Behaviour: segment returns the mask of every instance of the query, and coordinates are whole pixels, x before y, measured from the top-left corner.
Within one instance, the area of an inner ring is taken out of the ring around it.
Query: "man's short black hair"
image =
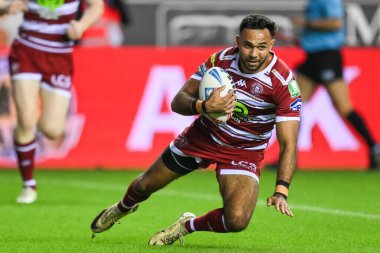
[[[263,29],[267,28],[269,31],[272,38],[274,38],[277,27],[275,22],[271,20],[267,17],[263,15],[257,14],[251,14],[243,18],[243,19],[240,25],[240,29],[239,30],[240,32],[245,29]]]

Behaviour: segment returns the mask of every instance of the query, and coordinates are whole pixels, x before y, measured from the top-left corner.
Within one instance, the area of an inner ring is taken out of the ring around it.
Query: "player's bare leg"
[[[67,115],[70,102],[70,95],[67,91],[62,92],[61,90],[55,89],[49,90],[42,88],[41,91],[41,97],[42,109],[40,117],[38,123],[38,127],[39,131],[43,133],[47,138],[51,139],[55,139],[62,136],[64,132],[65,122],[67,118]]]
[[[348,87],[345,82],[341,79],[339,79],[325,86],[328,92],[334,106],[338,112],[342,117],[347,117],[350,112],[352,112],[353,108],[353,107],[350,100]]]
[[[36,182],[33,177],[34,167],[34,158],[36,145],[35,140],[35,136],[37,120],[38,101],[39,93],[39,81],[35,80],[13,80],[12,85],[13,97],[15,105],[17,117],[17,125],[14,134],[14,140],[19,169],[21,173],[23,181],[23,189],[16,201],[19,203],[29,204],[34,202],[37,198],[36,187]]]
[[[316,84],[313,80],[306,76],[300,73],[297,76],[297,82],[299,85],[301,92],[301,96],[303,101],[306,102],[306,101],[311,100],[310,99],[314,93],[316,88]]]
[[[256,179],[252,177],[243,175],[218,175],[218,181],[220,186],[220,190],[223,200],[223,209],[225,226],[228,232],[236,232],[244,230],[248,225],[256,205],[259,189],[259,184]]]
[[[156,233],[148,242],[149,245],[169,245],[178,240],[183,244],[183,237],[188,234],[197,231],[207,231],[220,233],[233,232],[238,232],[243,230],[248,226],[257,201],[259,185],[255,178],[244,175],[219,175],[218,180],[223,201],[223,208],[215,209],[204,215],[196,218],[194,214],[186,212],[171,226]]]
[[[342,79],[339,79],[327,85],[327,90],[337,111],[339,112],[341,116],[347,119],[354,127],[357,131],[363,138],[366,142],[369,150],[369,159],[370,163],[369,168],[372,169],[378,168],[380,165],[380,145],[376,144],[374,139],[369,130],[364,120],[354,109],[350,99],[348,86],[346,84]]]
[[[13,96],[16,109],[17,117],[17,126],[14,134],[15,140],[21,143],[26,143],[32,141],[35,137],[37,118],[38,101],[39,93],[39,82],[34,80],[13,80],[13,87],[12,85],[13,92]]]
[[[147,171],[140,175],[130,184],[126,193],[123,199],[117,203],[103,210],[93,221],[91,225],[91,230],[95,233],[100,233],[112,227],[115,223],[117,221],[123,217],[137,210],[139,203],[146,200],[153,193],[161,189],[174,180],[182,176],[168,169],[160,157],[154,163]]]

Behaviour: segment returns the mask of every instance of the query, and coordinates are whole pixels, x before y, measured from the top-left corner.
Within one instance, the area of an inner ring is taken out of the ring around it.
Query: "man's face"
[[[236,36],[236,42],[239,49],[239,54],[240,58],[239,63],[239,67],[243,73],[252,74],[258,72],[262,70],[268,65],[272,58],[270,52],[275,40],[272,38],[268,29],[261,29],[263,30],[255,29],[248,29],[246,28],[240,32],[240,36]]]

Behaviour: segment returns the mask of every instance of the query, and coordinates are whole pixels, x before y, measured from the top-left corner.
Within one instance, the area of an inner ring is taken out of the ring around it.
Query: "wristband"
[[[199,99],[194,98],[191,105],[192,107],[192,109],[194,114],[198,114],[198,112],[196,108],[196,104],[198,100]]]
[[[287,199],[287,195],[284,194],[280,192],[275,192],[273,195],[277,194],[280,195],[285,198],[285,201]]]
[[[204,114],[208,114],[205,103],[206,103],[206,100],[202,101],[202,110]]]
[[[276,182],[276,186],[279,185],[285,186],[285,187],[289,189],[290,185],[290,183],[283,180],[277,180]]]
[[[290,183],[283,180],[278,180],[276,181],[275,194],[280,194],[285,197],[285,199],[287,198],[289,190]]]
[[[276,185],[275,189],[275,193],[280,193],[286,196],[288,196],[288,190],[289,192],[288,188],[282,185]]]

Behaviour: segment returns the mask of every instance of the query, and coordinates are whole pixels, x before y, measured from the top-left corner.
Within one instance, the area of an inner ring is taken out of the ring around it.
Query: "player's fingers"
[[[286,204],[284,203],[280,203],[279,206],[281,213],[284,214],[286,213]]]
[[[268,207],[272,205],[272,199],[270,196],[267,200],[267,205]]]
[[[286,213],[289,217],[293,217],[293,214],[289,207],[288,208],[287,206]]]
[[[226,88],[226,86],[221,86],[223,87],[219,87],[215,88],[213,92],[218,92],[218,94]]]
[[[278,200],[275,204],[274,202],[275,209],[278,211],[282,211],[280,209],[280,204]]]

